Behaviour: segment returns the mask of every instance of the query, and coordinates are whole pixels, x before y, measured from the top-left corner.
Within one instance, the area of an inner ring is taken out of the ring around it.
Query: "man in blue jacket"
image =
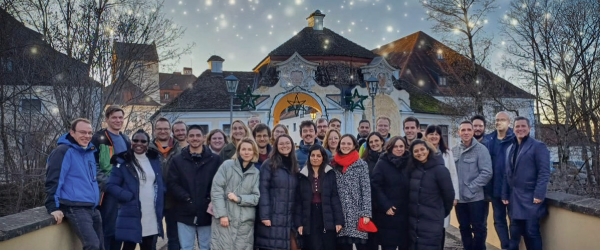
[[[321,142],[317,138],[317,127],[313,121],[309,120],[304,120],[306,121],[302,121],[299,127],[300,136],[302,139],[299,144],[299,148],[296,151],[296,157],[298,161],[298,164],[301,170],[305,166],[310,154],[309,149],[313,144],[321,145]],[[331,153],[327,151],[329,159],[333,159]],[[276,147],[278,146],[274,145]]]
[[[70,131],[59,138],[57,148],[52,151],[47,161],[47,167],[45,189],[47,195],[45,203],[47,210],[55,219],[59,225],[65,216],[69,221],[71,226],[82,243],[84,250],[91,250],[104,249],[103,240],[102,221],[100,213],[97,208],[100,199],[99,189],[96,177],[96,164],[94,156],[96,149],[94,145],[90,143],[93,133],[90,121],[81,117],[72,122]]]
[[[493,177],[486,187],[487,195],[489,195],[491,200],[493,210],[494,226],[501,244],[501,249],[508,249],[509,245],[509,239],[508,224],[506,219],[507,215],[507,206],[503,204],[501,199],[502,191],[502,186],[504,181],[505,171],[505,163],[506,153],[509,146],[513,144],[514,136],[513,130],[509,128],[510,120],[509,113],[502,111],[495,115],[495,131],[485,136],[486,146],[489,150],[492,162]]]
[[[514,124],[515,137],[514,142],[508,149],[508,154],[505,160],[506,175],[503,183],[502,194],[502,200],[505,205],[508,205],[509,216],[511,221],[510,226],[510,240],[509,249],[518,250],[522,235],[523,236],[527,250],[539,250],[543,249],[539,220],[548,214],[545,199],[550,173],[550,155],[547,146],[541,142],[529,137],[531,127],[528,119],[524,117],[516,117]]]

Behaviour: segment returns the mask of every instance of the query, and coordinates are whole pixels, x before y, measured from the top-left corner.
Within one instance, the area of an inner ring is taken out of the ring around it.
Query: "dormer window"
[[[438,85],[441,86],[447,86],[447,77],[445,76],[439,76],[439,78]]]

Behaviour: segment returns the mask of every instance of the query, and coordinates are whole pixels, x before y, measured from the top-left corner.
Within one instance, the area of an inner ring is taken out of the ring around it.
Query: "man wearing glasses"
[[[105,112],[105,120],[107,127],[96,132],[93,136],[91,142],[97,149],[94,154],[95,159],[97,166],[97,179],[101,194],[100,199],[99,209],[102,216],[102,226],[104,233],[104,240],[105,250],[117,250],[121,248],[121,242],[115,241],[115,230],[118,207],[118,200],[114,197],[105,193],[105,186],[111,173],[112,167],[110,160],[112,156],[126,151],[132,146],[128,136],[120,132],[124,121],[124,111],[118,106],[108,106]]]
[[[101,214],[97,209],[100,201],[99,189],[96,177],[96,165],[94,157],[96,147],[90,143],[93,133],[90,121],[86,119],[80,118],[72,122],[70,131],[59,138],[57,148],[52,151],[47,160],[45,188],[47,195],[45,203],[47,210],[54,218],[59,225],[65,217],[69,219],[70,225],[82,243],[83,249],[103,249],[103,235]]]

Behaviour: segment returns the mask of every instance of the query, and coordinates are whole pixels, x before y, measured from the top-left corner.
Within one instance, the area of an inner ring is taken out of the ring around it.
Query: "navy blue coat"
[[[513,129],[509,128],[504,139],[502,139],[499,146],[497,147],[494,140],[497,140],[497,130],[487,135],[485,135],[484,144],[488,149],[491,157],[493,174],[491,181],[487,184],[485,188],[486,194],[491,196],[495,198],[500,198],[502,194],[502,186],[504,182],[505,170],[505,162],[507,150],[509,146],[513,143],[514,139],[514,134]]]
[[[135,156],[131,150],[114,156],[110,159],[113,166],[109,180],[106,187],[106,192],[117,198],[120,204],[117,214],[115,233],[115,240],[142,243],[141,206],[139,198],[139,177],[134,165]],[[153,150],[149,150],[146,154],[150,162],[156,176],[154,185],[155,189],[155,207],[159,236],[163,236],[162,220],[164,203],[164,196],[166,188],[163,182],[161,163],[159,153]]]
[[[293,216],[295,205],[296,186],[298,181],[296,174],[292,173],[289,166],[280,166],[274,171],[272,171],[271,159],[267,159],[263,164],[260,171],[260,179],[259,188],[260,192],[259,205],[259,216],[256,233],[255,247],[269,249],[290,249],[291,237],[290,232],[294,229]],[[264,220],[271,220],[271,227],[266,227],[261,221]]]
[[[527,136],[520,146],[519,144],[520,149],[516,153],[516,148],[518,144],[517,139],[514,139],[514,143],[509,147],[506,159],[506,175],[503,187],[502,200],[509,200],[509,217],[512,219],[524,220],[533,219],[538,219],[548,214],[545,200],[550,173],[550,154],[545,144]],[[533,203],[534,198],[544,201],[538,204]],[[514,154],[518,154],[513,162]]]

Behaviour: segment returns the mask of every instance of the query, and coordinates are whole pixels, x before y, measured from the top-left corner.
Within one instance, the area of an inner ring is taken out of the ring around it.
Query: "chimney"
[[[307,18],[308,22],[308,27],[312,27],[313,29],[318,31],[322,31],[324,26],[323,22],[325,15],[326,14],[322,14],[320,10],[317,10],[314,12]]]
[[[224,61],[224,59],[216,55],[212,55],[207,61],[209,64],[209,69],[210,69],[212,73],[218,73],[222,74],[222,65]]]
[[[186,67],[184,67],[183,70],[183,75],[192,75],[192,68]]]

